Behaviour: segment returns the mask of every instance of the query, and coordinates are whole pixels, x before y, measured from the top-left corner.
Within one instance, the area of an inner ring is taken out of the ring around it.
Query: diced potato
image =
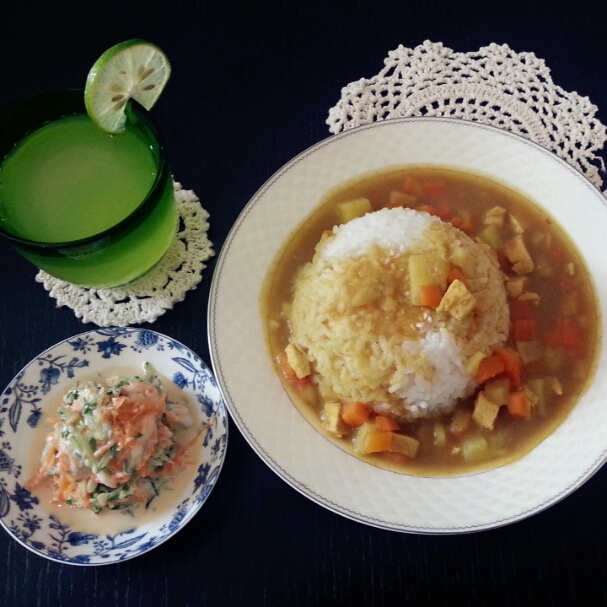
[[[548,401],[548,387],[547,378],[531,378],[526,382],[525,387],[533,393],[537,400],[536,405],[538,413],[542,416],[546,416],[549,412]]]
[[[503,246],[503,234],[501,229],[498,225],[494,224],[490,224],[479,233],[478,237],[486,243],[493,249],[497,251],[501,250]]]
[[[508,378],[500,378],[487,381],[483,388],[483,392],[489,400],[500,406],[506,405],[510,389],[510,383]]]
[[[535,247],[540,247],[546,250],[550,246],[551,242],[551,236],[549,233],[542,231],[535,231],[531,236],[531,241]]]
[[[531,410],[535,412],[539,402],[538,396],[530,389],[528,385],[523,385],[523,391],[529,402]]]
[[[474,409],[472,416],[475,422],[481,427],[489,430],[493,429],[495,421],[499,412],[500,406],[487,398],[484,392],[480,392],[477,396]]]
[[[289,302],[283,302],[281,305],[280,310],[280,314],[285,318],[290,318],[291,310],[291,303]]]
[[[561,368],[565,362],[565,352],[561,349],[549,348],[544,348],[543,359],[542,358],[543,363],[548,370],[552,372],[556,372],[561,369]]]
[[[577,315],[580,310],[580,298],[579,291],[575,290],[570,290],[564,293],[561,305],[560,310],[561,315],[566,316],[572,316]]]
[[[417,439],[406,435],[393,433],[390,451],[402,454],[410,458],[415,458],[419,447],[420,443]]]
[[[440,422],[436,422],[433,427],[432,430],[433,444],[439,447],[444,447],[446,443],[446,433],[444,425]]]
[[[411,301],[413,305],[421,305],[422,301],[422,286],[437,285],[443,292],[446,288],[447,277],[449,268],[446,260],[441,258],[438,254],[432,253],[412,254],[408,260],[408,266],[410,282],[411,296]]]
[[[400,206],[405,207],[409,207],[415,204],[418,200],[418,196],[411,194],[405,193],[401,191],[397,190],[393,190],[389,193],[388,204],[391,207],[396,207]]]
[[[462,409],[456,409],[452,420],[449,426],[449,432],[452,434],[458,435],[463,433],[469,428],[472,417],[472,415],[470,411]]]
[[[456,319],[461,320],[465,319],[476,307],[476,300],[462,281],[455,279],[449,286],[442,298],[437,310],[440,312],[447,312]]]
[[[288,364],[295,373],[297,377],[301,379],[310,375],[311,371],[309,360],[304,352],[294,343],[289,343],[285,349]]]
[[[533,271],[534,267],[534,264],[525,244],[522,236],[519,234],[504,244],[503,250],[506,257],[512,265],[512,270],[518,274],[527,274]]]
[[[342,224],[346,223],[358,217],[361,217],[368,213],[372,212],[372,206],[370,201],[366,198],[358,198],[338,203],[336,206],[339,223]]]
[[[390,431],[377,430],[374,422],[366,422],[360,426],[356,435],[354,443],[354,448],[355,452],[362,455],[372,453],[387,451],[391,450],[394,433]]]
[[[342,437],[348,433],[348,431],[341,419],[341,404],[334,402],[326,402],[323,408],[323,417],[322,415],[324,429],[338,437]]]
[[[488,210],[486,214],[485,213],[484,223],[488,225],[495,225],[502,229],[505,223],[506,211],[505,207],[496,206]]]
[[[489,454],[489,446],[487,440],[481,435],[475,435],[477,436],[472,436],[465,439],[462,444],[462,453],[463,457],[467,462],[478,461],[486,458]]]
[[[541,360],[544,353],[542,344],[537,340],[530,341],[518,342],[516,344],[518,352],[524,365],[526,365]]]
[[[508,277],[505,286],[508,295],[513,298],[517,298],[524,293],[525,285],[528,278],[527,276],[518,276],[514,277]]]
[[[465,364],[465,368],[466,372],[472,376],[476,375],[481,362],[486,356],[481,351],[477,351],[467,360]]]
[[[536,274],[545,278],[552,276],[553,270],[554,265],[545,253],[540,253],[535,255],[534,270]]]
[[[472,255],[463,247],[456,247],[448,257],[448,261],[451,265],[459,267],[463,271],[464,275],[468,277],[473,275],[475,270],[475,261]]]

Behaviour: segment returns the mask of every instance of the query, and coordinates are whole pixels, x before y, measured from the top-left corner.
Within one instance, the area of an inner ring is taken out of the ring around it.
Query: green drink
[[[115,135],[102,131],[86,115],[81,91],[42,94],[18,104],[0,115],[0,214],[0,232],[20,253],[49,274],[75,284],[98,288],[107,288],[127,283],[146,273],[163,257],[174,238],[177,218],[172,181],[161,138],[145,110],[136,104],[124,132]]]

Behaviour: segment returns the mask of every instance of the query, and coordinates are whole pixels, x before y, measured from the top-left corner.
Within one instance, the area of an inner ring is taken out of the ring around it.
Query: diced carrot
[[[513,322],[513,337],[516,342],[527,342],[535,340],[538,336],[538,323],[537,319],[527,318],[529,319],[518,319]]]
[[[390,451],[392,444],[392,440],[394,435],[393,432],[389,431],[376,430],[376,431],[369,433],[365,441],[364,449],[366,453],[374,453]]]
[[[518,390],[509,394],[507,405],[508,413],[513,417],[521,419],[527,419],[530,415],[530,405],[529,400],[522,390]]]
[[[509,303],[510,315],[512,320],[528,319],[532,317],[533,313],[533,303],[529,300],[511,300]]]
[[[523,368],[522,361],[518,353],[506,347],[502,347],[494,349],[494,355],[495,355],[502,359],[505,368],[505,372],[510,381],[511,385],[516,388],[519,388],[522,384],[522,378]]]
[[[560,262],[563,260],[565,252],[563,248],[557,245],[553,245],[548,248],[547,253],[551,260],[555,262]]]
[[[450,217],[449,223],[450,223],[455,227],[459,229],[462,229],[464,222],[463,218],[459,216],[455,216],[451,218]]]
[[[441,289],[438,285],[420,285],[420,306],[426,306],[436,308],[439,306],[443,296],[443,293]]]
[[[419,181],[414,178],[410,176],[407,176],[404,181],[402,186],[402,190],[406,193],[418,196],[422,194],[423,190],[421,185]]]
[[[369,416],[369,411],[365,405],[359,402],[350,402],[342,405],[341,415],[343,422],[350,426],[360,426],[368,420]]]
[[[502,358],[494,354],[492,354],[481,361],[475,376],[475,380],[477,384],[481,384],[505,371],[505,365]]]
[[[447,221],[451,217],[452,211],[449,205],[445,203],[437,205],[436,210],[437,215],[441,220]]]
[[[396,420],[387,416],[381,415],[377,415],[375,418],[375,424],[378,430],[391,431],[397,431],[401,428]]]
[[[574,319],[566,317],[564,318],[558,318],[555,323],[552,331],[545,336],[545,342],[547,346],[571,350],[577,350],[582,346],[584,337],[582,328]]]
[[[466,285],[467,281],[465,275],[460,269],[456,267],[452,267],[449,271],[447,277],[447,283],[450,284],[456,280],[460,281]]]
[[[306,389],[312,385],[312,380],[311,376],[307,376],[302,378],[295,378],[289,381],[294,389],[298,391],[302,391]]]
[[[447,186],[446,182],[442,181],[438,181],[434,182],[428,182],[422,185],[424,195],[431,197],[443,195],[447,190]]]

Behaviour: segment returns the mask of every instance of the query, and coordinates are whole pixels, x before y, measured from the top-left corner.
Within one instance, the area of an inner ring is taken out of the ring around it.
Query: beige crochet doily
[[[195,288],[202,279],[202,270],[206,267],[204,262],[214,254],[211,243],[207,237],[209,213],[202,207],[193,190],[184,190],[178,182],[174,186],[179,216],[176,236],[166,255],[154,269],[140,279],[123,287],[108,289],[88,289],[57,279],[42,271],[37,274],[36,278],[57,302],[57,306],[67,306],[73,309],[77,317],[86,323],[90,322],[102,327],[115,326],[122,327],[154,321],[176,303],[183,300],[187,291]]]
[[[595,117],[597,109],[588,98],[566,91],[554,84],[545,62],[531,53],[516,53],[506,45],[492,44],[470,53],[457,53],[439,43],[426,42],[412,49],[401,46],[390,52],[384,62],[385,67],[374,77],[353,82],[343,88],[340,101],[329,112],[327,123],[334,134],[349,128],[388,118],[415,116],[446,116],[478,121],[519,134],[554,152],[581,172],[597,187],[603,186],[599,170],[605,169],[598,153],[607,138],[605,126]]]

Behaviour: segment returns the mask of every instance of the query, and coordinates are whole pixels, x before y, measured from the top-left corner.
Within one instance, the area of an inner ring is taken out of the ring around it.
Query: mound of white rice
[[[404,419],[432,416],[451,410],[457,399],[469,395],[474,389],[474,381],[465,368],[467,360],[478,351],[487,354],[507,338],[509,317],[505,291],[496,259],[489,250],[449,224],[427,214],[400,208],[377,211],[334,228],[332,234],[323,236],[312,261],[304,266],[295,280],[290,318],[292,332],[291,339],[309,358],[319,390],[324,399],[339,402],[360,401],[380,412]],[[457,248],[463,248],[474,263],[467,271],[466,284],[478,303],[474,312],[461,321],[445,311],[412,305],[407,261],[412,254],[432,252],[447,260]]]

